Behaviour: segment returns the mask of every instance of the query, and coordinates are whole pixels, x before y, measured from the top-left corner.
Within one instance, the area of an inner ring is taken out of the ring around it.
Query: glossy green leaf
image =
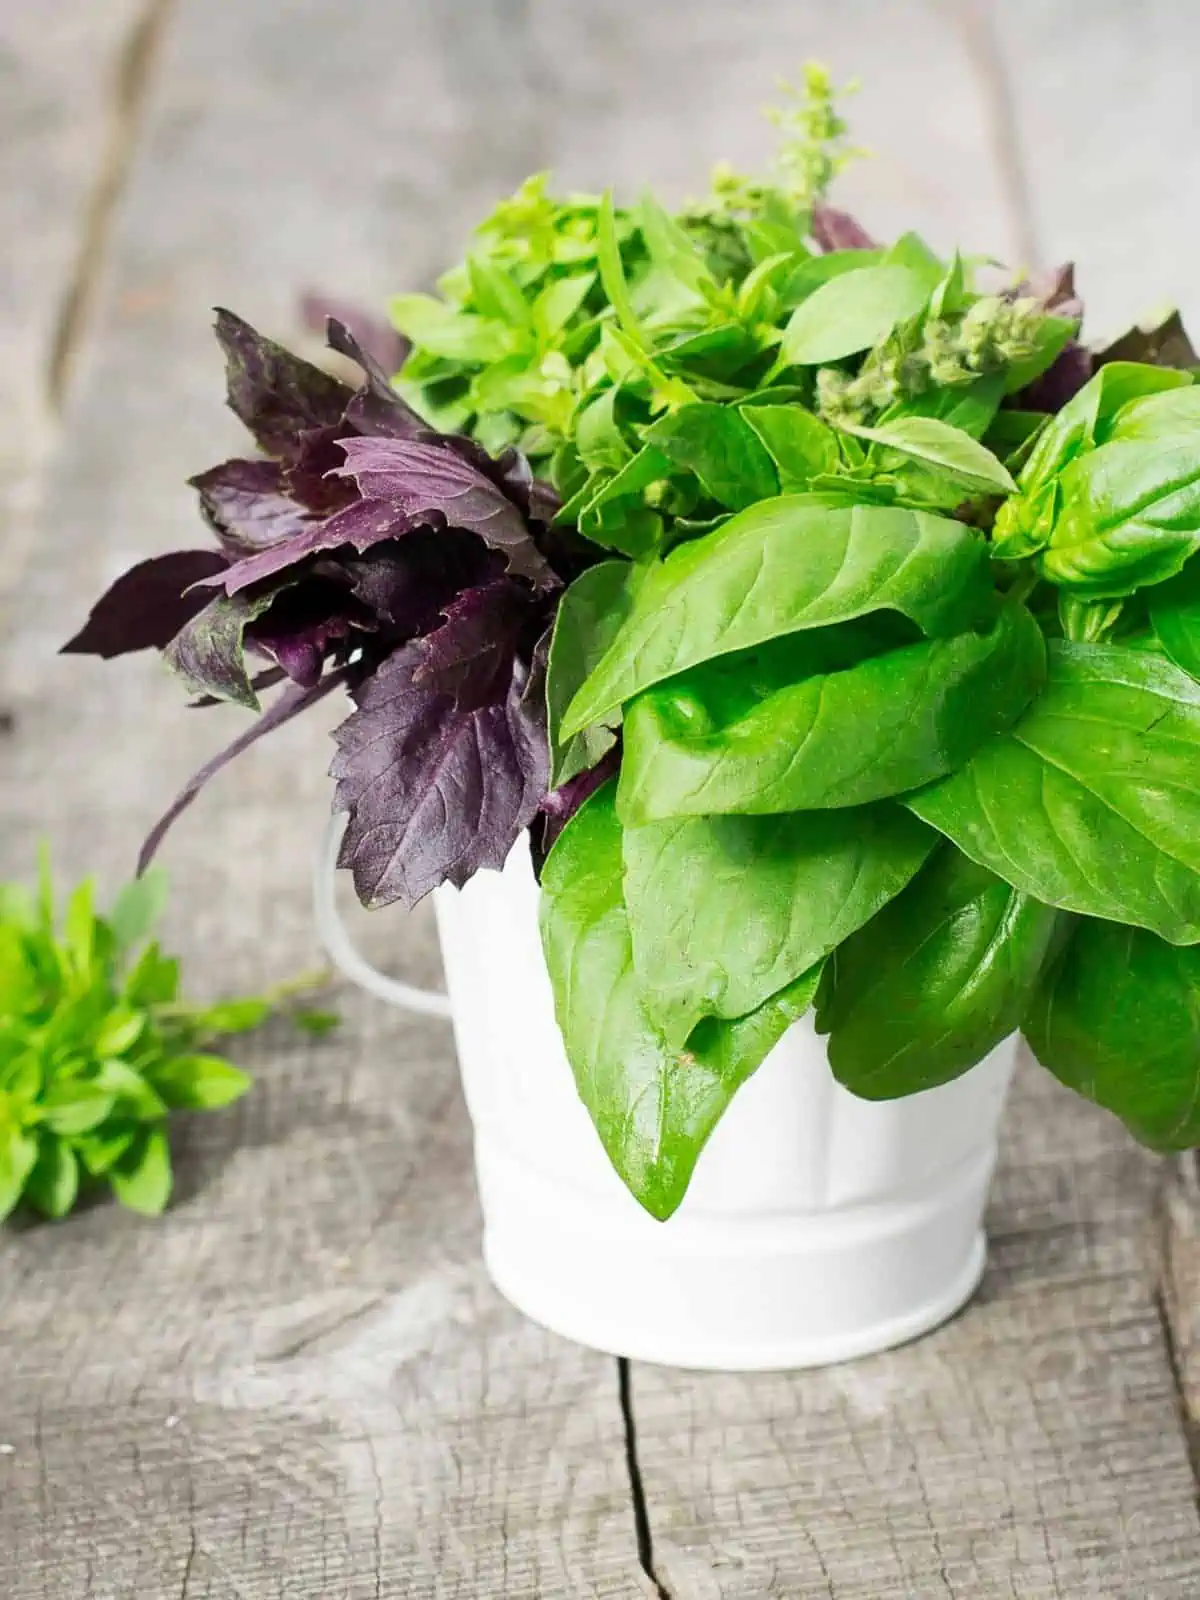
[[[817,663],[788,659],[791,640],[779,640],[764,663],[746,664],[739,656],[711,662],[645,692],[627,707],[619,802],[626,823],[726,812],[772,813],[858,805],[916,788],[962,765],[985,740],[1009,727],[1025,710],[1045,678],[1045,650],[1039,626],[1024,607],[1008,606],[990,632],[921,642],[825,670]],[[808,637],[818,642],[834,630],[822,630]]]
[[[669,1043],[680,1047],[703,1016],[732,1019],[745,1015],[817,963],[904,887],[927,857],[936,837],[898,807],[881,807],[772,816],[694,817],[624,829],[625,892],[635,965],[641,979],[644,1006]]]
[[[543,340],[549,340],[562,331],[581,308],[597,279],[595,271],[552,279],[540,290],[531,307],[535,327]]]
[[[932,417],[907,416],[873,427],[855,426],[849,429],[854,435],[884,446],[952,479],[974,493],[1005,494],[1016,491],[1016,485],[1008,471],[994,454],[965,431]]]
[[[153,1070],[152,1079],[154,1088],[170,1109],[216,1109],[233,1103],[249,1090],[252,1081],[248,1074],[219,1057],[206,1054],[194,1054],[174,1058],[158,1064]]]
[[[826,423],[801,406],[756,403],[742,407],[740,415],[761,441],[777,470],[780,489],[785,493],[807,489],[815,475],[836,472],[840,463],[836,434]]]
[[[786,278],[781,289],[781,303],[786,308],[794,308],[823,285],[841,276],[880,264],[884,253],[880,248],[860,250],[848,249],[829,252],[802,260]]]
[[[847,272],[821,285],[798,306],[784,330],[780,348],[779,365],[814,365],[837,361],[867,349],[886,337],[898,324],[916,315],[927,302],[930,288],[922,275],[902,266],[881,264]]]
[[[941,285],[946,274],[946,265],[917,233],[910,231],[902,235],[884,251],[881,263],[886,266],[900,266],[909,270],[922,281],[926,296],[932,295]]]
[[[819,973],[806,974],[751,1015],[731,1024],[708,1021],[697,1027],[685,1050],[671,1051],[644,1009],[632,957],[629,926],[622,893],[621,836],[610,784],[582,807],[553,848],[542,875],[541,939],[554,991],[556,1014],[577,1088],[615,1170],[640,1204],[657,1219],[669,1218],[683,1198],[704,1145],[741,1084],[746,1081],[787,1028],[809,1008]]]
[[[835,1078],[858,1096],[874,1100],[894,1098],[931,1088],[965,1073],[1019,1026],[1065,919],[1062,913],[1035,902],[949,846],[938,851],[907,888],[839,948],[826,967],[818,997],[817,1029],[830,1035],[827,1052]]]
[[[485,364],[500,360],[513,349],[512,331],[502,323],[470,313],[456,310],[441,300],[422,294],[407,294],[394,297],[389,303],[389,314],[396,328],[424,351],[454,361]]]
[[[713,403],[698,403],[684,406],[657,421],[644,433],[645,442],[666,455],[675,468],[693,472],[709,496],[733,510],[740,510],[779,494],[779,484],[773,463],[757,433],[737,409]]]
[[[571,584],[558,606],[547,662],[546,689],[553,786],[557,787],[596,764],[615,741],[610,729],[600,724],[562,738],[562,724],[566,707],[607,650],[631,608],[634,572],[627,561],[606,561],[587,570]]]
[[[1141,396],[1180,387],[1190,381],[1186,374],[1129,362],[1113,362],[1101,368],[1089,381],[1050,421],[1021,472],[1020,483],[1023,492],[1029,492],[1058,473],[1084,449],[1096,443],[1096,430],[1101,419],[1112,416],[1130,401]]]
[[[880,427],[890,427],[900,418],[933,418],[976,439],[981,439],[997,419],[1009,415],[998,410],[1002,393],[1002,379],[998,373],[982,377],[969,385],[947,388],[933,387],[916,396],[907,397],[887,409],[880,418]]]
[[[1194,436],[1176,434],[1160,439],[1118,439],[1076,458],[1064,471],[1061,480],[1062,509],[1041,558],[1042,572],[1049,581],[1092,599],[1118,597],[1174,577],[1200,545],[1200,456]]]
[[[1161,384],[1153,392],[1141,394],[1124,402],[1102,429],[1098,429],[1098,442],[1105,443],[1117,440],[1139,440],[1147,442],[1180,435],[1193,437],[1200,426],[1200,388],[1190,381],[1190,374],[1170,371],[1173,384]]]
[[[977,532],[956,521],[902,508],[837,504],[819,497],[790,496],[764,502],[734,517],[712,533],[681,546],[647,570],[630,613],[606,653],[573,700],[564,719],[564,738],[589,726],[644,689],[703,661],[751,647],[785,634],[828,625],[884,609],[900,612],[931,636],[956,632],[980,622],[992,600],[986,545]]]
[[[1023,1023],[1026,1036],[1040,1063],[1071,1089],[1114,1112],[1142,1141],[1161,1149],[1186,1149],[1200,1144],[1200,947],[1179,948],[1143,930],[1090,919],[1079,922],[1059,960],[1050,970]]]
[[[165,1210],[171,1194],[172,1180],[170,1153],[166,1135],[160,1126],[139,1134],[108,1174],[116,1198],[126,1207],[147,1216],[157,1216]]]
[[[78,1159],[70,1146],[52,1138],[43,1137],[38,1146],[37,1158],[29,1174],[25,1188],[25,1198],[46,1217],[58,1220],[70,1211],[78,1195],[80,1174]]]
[[[1177,576],[1150,589],[1147,596],[1150,619],[1156,636],[1169,658],[1194,679],[1200,680],[1200,564],[1190,561]]]
[[[1200,687],[1170,662],[1118,646],[1051,644],[1047,686],[1015,728],[985,744],[963,768],[904,801],[920,817],[953,840],[963,852],[1037,900],[1084,914],[1147,927],[1174,944],[1200,941],[1200,787],[1195,780],[1200,754]]]

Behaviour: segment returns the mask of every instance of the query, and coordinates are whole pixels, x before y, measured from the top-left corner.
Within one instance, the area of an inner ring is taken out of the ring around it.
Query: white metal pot
[[[481,872],[461,892],[445,886],[434,898],[449,996],[414,989],[380,974],[354,951],[336,911],[332,882],[340,827],[334,825],[319,868],[316,898],[319,926],[331,957],[350,978],[400,1006],[451,1017],[473,1126],[487,1268],[500,1291],[528,1316],[565,1336],[604,1351],[678,1367],[745,1370],[824,1365],[882,1350],[930,1330],[958,1310],[977,1288],[986,1255],[981,1220],[995,1158],[998,1125],[1015,1058],[1015,1037],[951,1084],[898,1101],[874,1103],[856,1098],[834,1081],[810,1017],[793,1026],[737,1095],[702,1154],[688,1195],[672,1219],[658,1223],[637,1205],[612,1170],[577,1093],[559,1034],[538,936],[536,883],[523,839],[501,873]]]

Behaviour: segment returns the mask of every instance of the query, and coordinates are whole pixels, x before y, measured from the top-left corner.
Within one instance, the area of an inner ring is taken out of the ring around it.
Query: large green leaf
[[[1162,1149],[1187,1149],[1200,1144],[1200,947],[1179,948],[1143,930],[1087,919],[1078,924],[1059,961],[1052,967],[1026,1018],[1023,1028],[1039,1062],[1070,1088],[1116,1113],[1141,1140]]]
[[[741,510],[778,494],[779,484],[774,465],[757,433],[735,408],[707,402],[686,405],[655,422],[644,434],[645,443],[664,453],[675,467],[692,472],[710,496],[731,510]]]
[[[639,695],[626,710],[619,804],[626,823],[642,823],[676,816],[733,812],[768,813],[860,805],[922,786],[959,766],[988,738],[1010,726],[1023,713],[1046,677],[1042,631],[1024,606],[1006,606],[990,632],[920,642],[852,663],[797,660],[796,642],[841,642],[842,630],[821,630],[765,646],[761,663],[734,656],[705,664]]]
[[[1068,910],[1149,928],[1174,944],[1200,941],[1200,784],[1195,780],[1200,753],[1200,687],[1169,661],[1115,645],[1051,644],[1047,686],[1015,728],[985,744],[963,768],[904,801],[919,816],[952,839],[962,851],[1032,897]]]
[[[880,264],[846,272],[821,285],[798,305],[783,332],[778,365],[813,365],[837,361],[867,349],[884,339],[898,324],[916,315],[924,307],[930,292],[928,281],[921,274],[903,266]]]
[[[1007,470],[994,454],[964,430],[933,416],[899,416],[892,421],[872,427],[854,426],[848,430],[858,436],[884,446],[948,478],[974,494],[1007,494],[1016,491],[1016,485]]]
[[[732,1024],[708,1020],[695,1030],[685,1050],[670,1050],[645,1011],[633,962],[628,920],[622,894],[621,832],[609,784],[581,808],[551,852],[542,877],[541,925],[542,943],[554,991],[556,1015],[577,1087],[615,1170],[637,1200],[654,1216],[664,1220],[679,1206],[706,1141],[735,1094],[786,1030],[810,1005],[819,973],[807,973],[752,1014]]]
[[[1074,460],[1063,472],[1061,483],[1062,509],[1040,561],[1045,578],[1086,598],[1119,597],[1174,576],[1200,544],[1200,454],[1193,431],[1161,437],[1116,439]]]
[[[936,839],[899,807],[879,807],[770,816],[693,817],[624,830],[625,890],[635,965],[640,976],[644,1006],[669,1043],[680,1046],[703,1016],[742,1017],[819,961],[903,888],[921,866]]]
[[[1150,618],[1157,639],[1172,661],[1193,678],[1200,680],[1200,563],[1189,562],[1175,578],[1151,588],[1147,596]]]
[[[546,690],[553,785],[557,786],[594,765],[614,743],[614,734],[604,726],[590,727],[561,742],[561,725],[566,706],[609,646],[631,606],[633,568],[628,562],[618,560],[601,562],[583,573],[569,587],[558,606],[547,662]]]
[[[1097,431],[1103,419],[1113,416],[1127,404],[1144,396],[1190,384],[1190,375],[1131,362],[1117,361],[1106,365],[1052,418],[1022,470],[1020,480],[1022,490],[1029,491],[1044,483],[1060,471],[1082,451],[1097,442]]]
[[[941,849],[911,884],[837,951],[827,964],[818,999],[817,1028],[829,1034],[829,1059],[836,1078],[854,1093],[869,1100],[895,1098],[945,1083],[969,1069],[1020,1025],[1064,916],[1016,890],[951,847]]]
[[[762,442],[775,464],[783,493],[806,489],[815,476],[836,471],[839,465],[839,454],[836,435],[829,425],[800,405],[756,404],[742,407],[741,416]]]
[[[648,569],[631,612],[608,651],[573,700],[564,719],[563,738],[582,730],[648,687],[701,662],[795,632],[829,625],[881,610],[900,611],[931,637],[960,631],[981,621],[992,598],[986,544],[976,532],[958,521],[895,507],[849,505],[815,496],[796,495],[765,501],[735,516],[715,531],[681,546]]]

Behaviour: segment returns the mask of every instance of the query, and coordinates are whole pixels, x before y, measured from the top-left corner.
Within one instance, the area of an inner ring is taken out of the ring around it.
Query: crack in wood
[[[111,93],[109,125],[96,175],[85,205],[78,252],[59,307],[48,357],[45,378],[47,399],[53,412],[61,413],[67,397],[74,364],[83,337],[110,234],[112,221],[132,162],[143,109],[161,37],[173,0],[147,0],[130,29],[117,61]]]
[[[620,1356],[617,1361],[619,1401],[624,1427],[625,1457],[633,1511],[638,1561],[648,1583],[647,1593],[657,1600],[674,1600],[672,1595],[655,1570],[651,1524],[638,1455],[630,1361]]]

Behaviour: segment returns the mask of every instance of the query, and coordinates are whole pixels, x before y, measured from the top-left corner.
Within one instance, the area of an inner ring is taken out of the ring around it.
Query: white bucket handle
[[[368,992],[392,1004],[412,1012],[449,1019],[452,1013],[449,997],[443,992],[423,989],[392,978],[378,971],[356,948],[342,919],[336,903],[336,872],[338,855],[347,820],[346,813],[335,813],[330,818],[317,859],[313,879],[313,901],[318,934],[329,956],[341,973]]]

